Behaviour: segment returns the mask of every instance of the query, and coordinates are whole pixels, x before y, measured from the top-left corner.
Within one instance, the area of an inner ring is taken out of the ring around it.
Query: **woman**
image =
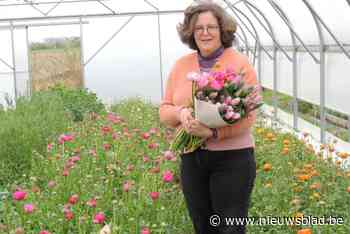
[[[184,22],[177,27],[181,40],[191,48],[197,51],[181,58],[176,62],[168,78],[165,96],[161,103],[159,112],[161,122],[171,127],[182,127],[189,133],[206,139],[206,146],[189,153],[181,154],[181,182],[186,203],[196,234],[223,233],[245,233],[245,225],[226,225],[224,219],[234,217],[247,217],[250,197],[254,184],[256,173],[254,150],[255,145],[250,128],[254,124],[256,115],[253,111],[249,116],[232,125],[216,129],[211,129],[193,118],[191,114],[192,110],[188,107],[191,101],[191,81],[186,79],[187,73],[195,71],[208,71],[216,64],[219,68],[232,67],[238,71],[243,69],[245,82],[252,85],[257,83],[255,70],[249,63],[247,58],[232,48],[235,33],[237,25],[231,17],[219,6],[213,3],[201,3],[197,5],[188,7],[185,11]],[[222,219],[219,226],[218,218]]]

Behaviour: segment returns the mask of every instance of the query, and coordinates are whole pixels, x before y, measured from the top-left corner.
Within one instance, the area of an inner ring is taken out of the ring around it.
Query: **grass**
[[[46,153],[33,153],[34,166],[32,170],[30,179],[20,184],[11,184],[6,188],[13,192],[19,188],[27,193],[27,197],[20,201],[14,201],[9,195],[4,201],[0,213],[0,229],[5,233],[13,232],[17,228],[23,228],[26,233],[37,233],[44,229],[54,233],[97,233],[105,224],[95,224],[92,219],[99,211],[105,214],[105,223],[111,226],[112,233],[141,233],[141,229],[147,229],[154,233],[188,234],[194,232],[184,202],[179,179],[179,158],[168,151],[169,143],[173,136],[173,131],[160,124],[158,120],[158,108],[137,98],[123,101],[110,109],[114,112],[99,115],[93,114],[82,122],[77,122],[64,134],[74,136],[62,143],[62,136],[49,141],[49,147]],[[248,233],[294,233],[303,228],[311,228],[314,233],[350,233],[349,197],[350,173],[340,169],[341,161],[334,165],[329,159],[325,160],[308,145],[307,137],[301,140],[297,139],[292,135],[279,130],[266,127],[261,115],[254,129],[256,149],[257,175],[248,216],[262,217],[273,216],[299,217],[308,216],[318,217],[329,215],[343,218],[345,223],[341,225],[312,226],[308,225],[266,225],[262,226],[252,225],[248,226]],[[22,205],[31,203],[36,207],[33,213],[25,213]],[[172,180],[167,182],[162,179],[165,172],[173,174]],[[322,151],[328,156],[333,149],[327,144]],[[150,198],[150,192],[159,192],[159,197],[155,199]],[[68,205],[73,194],[78,198],[76,203]],[[96,207],[86,202],[96,199]],[[74,217],[67,218],[67,212],[72,212]]]

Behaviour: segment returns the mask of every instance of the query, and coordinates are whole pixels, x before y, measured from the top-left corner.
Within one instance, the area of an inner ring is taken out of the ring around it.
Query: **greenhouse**
[[[191,5],[214,2],[219,5],[234,19],[237,26],[232,48],[248,58],[256,73],[256,78],[262,89],[263,106],[259,110],[253,134],[256,144],[256,181],[249,210],[249,217],[312,217],[319,222],[321,217],[337,220],[339,224],[304,223],[300,225],[247,225],[248,233],[350,233],[350,170],[350,106],[346,103],[350,97],[346,87],[350,87],[347,70],[350,66],[350,0],[288,0],[210,0],[202,1],[180,0],[175,1],[145,0],[116,1],[112,0],[0,0],[0,130],[0,193],[0,233],[162,233],[181,234],[194,233],[180,189],[178,164],[179,160],[169,148],[173,131],[159,121],[159,106],[164,98],[171,71],[176,60],[194,51],[180,41],[177,26],[183,21],[185,9]],[[68,86],[88,91],[75,92],[62,86]],[[71,116],[66,121],[67,109]]]

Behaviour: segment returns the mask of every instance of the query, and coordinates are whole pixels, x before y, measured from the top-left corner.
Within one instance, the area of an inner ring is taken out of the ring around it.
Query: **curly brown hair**
[[[237,24],[235,20],[228,14],[225,11],[222,7],[214,3],[202,2],[197,5],[193,6],[192,5],[187,8],[184,13],[185,17],[183,23],[179,23],[177,27],[178,32],[181,40],[184,44],[187,44],[190,48],[198,51],[199,50],[195,42],[194,35],[194,27],[200,13],[207,12],[211,12],[217,19],[219,24],[221,36],[221,40],[222,44],[225,48],[231,47],[235,38],[235,33],[237,29]]]

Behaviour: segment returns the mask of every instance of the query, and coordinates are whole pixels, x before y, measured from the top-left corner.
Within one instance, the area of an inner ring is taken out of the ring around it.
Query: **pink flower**
[[[166,160],[172,160],[173,156],[174,158],[174,153],[172,151],[168,150],[164,152],[164,156]]]
[[[86,205],[90,207],[94,207],[92,208],[96,207],[96,202],[97,204],[96,198],[94,198],[90,199],[90,200],[86,202]]]
[[[241,118],[241,117],[240,113],[235,113],[233,117],[233,119],[235,119],[236,120]]]
[[[228,111],[224,116],[226,119],[230,119],[234,116],[234,112],[232,111]]]
[[[72,141],[74,139],[73,135],[67,134],[62,134],[58,137],[60,138],[58,139],[60,144],[64,144],[63,143]]]
[[[34,209],[35,211],[35,206],[32,204],[25,204],[24,207],[24,212],[28,214],[33,213]]]
[[[165,172],[164,170],[163,177],[163,181],[166,182],[171,182],[173,179],[173,173],[171,171],[167,170]]]
[[[52,234],[50,232],[46,230],[43,230],[38,233],[40,234]]]
[[[209,75],[208,73],[204,73],[199,77],[201,78],[197,81],[199,88],[202,88],[208,85],[209,81]]]
[[[157,128],[151,128],[149,132],[151,134],[156,134],[158,130]]]
[[[142,138],[145,140],[149,139],[151,135],[149,135],[151,134],[147,132],[142,134]]]
[[[134,165],[130,164],[128,164],[127,169],[129,171],[133,171],[134,167]]]
[[[40,234],[50,234],[52,233],[46,230],[43,230],[38,233]]]
[[[233,101],[232,99],[230,104],[234,106],[239,104],[240,103],[240,99],[238,96],[237,98],[234,98]]]
[[[103,224],[105,220],[105,216],[103,212],[100,212],[98,213],[94,216],[93,223],[98,224]]]
[[[149,149],[155,149],[159,147],[159,144],[157,143],[150,143],[148,146]]]
[[[149,157],[148,156],[144,156],[143,159],[144,162],[148,162],[149,161]]]
[[[126,181],[123,185],[123,189],[126,193],[127,192],[132,188],[133,184],[131,181]]]
[[[68,209],[64,211],[65,219],[68,221],[72,220],[74,218],[74,214],[70,209],[69,211]]]
[[[69,170],[68,169],[64,169],[62,175],[66,177],[69,175]]]
[[[159,192],[150,192],[150,196],[154,202],[156,200],[159,198]]]
[[[26,192],[22,190],[17,190],[19,191],[15,191],[12,195],[14,200],[19,201],[24,200],[27,196],[27,192]]]
[[[151,232],[149,228],[146,227],[142,228],[142,229],[140,234],[151,234]]]
[[[189,72],[187,75],[187,79],[191,81],[198,81],[200,79],[200,75],[196,72]]]
[[[56,186],[56,182],[54,181],[49,181],[48,184],[48,188],[52,188]]]
[[[214,80],[210,82],[210,87],[214,89],[215,90],[221,90],[223,88],[224,84],[224,83],[217,80]]]
[[[107,143],[103,144],[103,147],[105,151],[109,151],[111,147],[111,145]]]
[[[79,199],[79,196],[76,194],[72,195],[69,199],[68,202],[73,205],[77,203]]]
[[[52,143],[49,143],[47,146],[47,151],[50,152],[51,151],[53,146]]]

